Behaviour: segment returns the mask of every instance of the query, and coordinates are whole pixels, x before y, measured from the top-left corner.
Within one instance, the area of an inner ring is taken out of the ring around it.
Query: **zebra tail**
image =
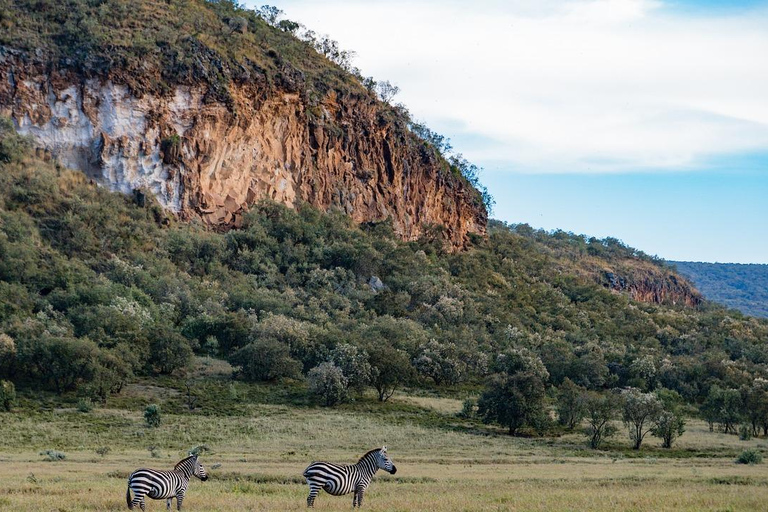
[[[127,505],[130,510],[134,509],[133,508],[132,500],[131,497],[130,486],[127,487],[126,495]]]

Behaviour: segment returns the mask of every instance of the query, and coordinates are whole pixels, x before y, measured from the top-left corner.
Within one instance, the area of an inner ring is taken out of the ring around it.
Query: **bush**
[[[144,414],[145,421],[149,427],[158,427],[161,423],[161,414],[160,407],[155,404],[151,404],[146,407]]]
[[[233,353],[229,358],[230,364],[239,368],[237,373],[242,379],[250,381],[272,381],[282,378],[294,378],[300,375],[301,364],[290,356],[289,349],[287,345],[277,340],[266,338],[251,343]]]
[[[739,428],[738,435],[739,439],[743,441],[747,441],[752,439],[753,430],[751,425],[745,424],[741,424]]]
[[[462,410],[456,415],[465,419],[471,419],[475,417],[477,413],[477,403],[475,399],[468,398],[463,401],[462,406]]]
[[[347,379],[347,386],[348,390],[355,390],[358,394],[362,394],[366,385],[370,383],[372,375],[372,369],[369,360],[369,356],[367,352],[351,344],[343,343],[336,346],[330,355],[330,361],[340,368]]]
[[[685,431],[685,419],[676,412],[664,411],[657,418],[651,432],[653,436],[662,439],[662,448],[671,448],[673,443],[677,437],[681,436]]]
[[[95,453],[102,457],[104,457],[109,453],[111,452],[111,448],[108,446],[103,446],[95,449]]]
[[[4,117],[0,117],[0,163],[7,163],[21,160],[25,153],[31,148],[32,144],[30,138],[20,136],[16,133],[15,128],[11,119]]]
[[[747,449],[740,454],[736,460],[737,463],[744,464],[760,464],[762,461],[762,455],[759,451],[752,449]]]
[[[16,399],[16,393],[14,384],[10,381],[2,380],[0,383],[0,410],[10,411]]]
[[[47,461],[55,462],[56,461],[60,461],[66,459],[66,454],[55,450],[46,450],[40,452],[38,455],[45,456]]]
[[[82,398],[78,400],[77,407],[77,411],[84,413],[88,413],[92,411],[94,407],[93,402],[90,398]]]
[[[345,401],[348,397],[347,392],[347,379],[340,368],[330,362],[325,362],[312,369],[308,374],[309,388],[312,393],[321,398],[326,406],[332,406]]]

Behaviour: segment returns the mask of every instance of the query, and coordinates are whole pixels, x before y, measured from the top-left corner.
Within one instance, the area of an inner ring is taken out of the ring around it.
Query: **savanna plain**
[[[710,431],[704,421],[690,420],[687,430],[671,450],[660,449],[658,439],[649,437],[639,452],[631,449],[623,429],[600,451],[589,450],[579,431],[555,437],[532,439],[506,436],[503,432],[457,416],[462,406],[462,398],[398,393],[383,406],[368,396],[332,410],[301,402],[301,393],[287,385],[274,386],[231,383],[210,374],[198,376],[194,384],[195,403],[192,411],[186,387],[190,380],[130,384],[119,396],[87,413],[56,398],[22,402],[15,412],[0,415],[0,510],[59,511],[124,510],[127,475],[138,467],[169,469],[194,446],[206,445],[201,460],[211,476],[207,482],[192,480],[183,510],[228,511],[305,510],[307,487],[300,474],[312,459],[352,463],[367,450],[385,443],[398,469],[396,477],[379,471],[367,493],[364,507],[369,510],[493,511],[497,510],[568,511],[712,510],[717,511],[763,510],[768,502],[768,476],[762,466],[735,464],[736,455],[746,448],[767,449],[766,439],[740,440],[735,436]],[[351,496],[335,497],[322,493],[315,504],[317,510],[345,510],[351,507]],[[148,427],[142,417],[145,404],[159,403],[163,412],[160,427]],[[40,452],[54,449],[67,457],[53,462]],[[164,510],[164,501],[148,501],[147,510]]]

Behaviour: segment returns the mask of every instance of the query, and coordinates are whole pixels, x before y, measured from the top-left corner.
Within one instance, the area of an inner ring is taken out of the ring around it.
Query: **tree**
[[[655,422],[650,434],[661,439],[663,448],[671,448],[676,438],[682,435],[685,430],[685,420],[680,410],[680,406],[683,400],[681,396],[675,391],[662,388],[656,391],[656,395],[662,404],[663,410]]]
[[[559,423],[569,429],[574,429],[582,420],[586,412],[585,408],[584,399],[586,389],[575,384],[567,376],[558,390],[557,407],[558,419]]]
[[[339,367],[330,362],[325,362],[310,370],[307,377],[309,382],[309,388],[311,392],[321,398],[326,406],[332,406],[345,401],[347,398],[347,379]]]
[[[0,410],[10,411],[16,398],[16,393],[14,384],[12,382],[4,380],[0,380]]]
[[[368,349],[371,367],[371,385],[376,389],[379,401],[387,401],[394,393],[397,388],[407,384],[413,380],[414,376],[414,370],[411,364],[407,353],[384,344],[381,344],[372,346]]]
[[[736,433],[736,426],[740,423],[742,416],[743,404],[741,394],[738,389],[723,389],[714,384],[710,389],[706,399],[701,407],[702,416],[710,423],[710,431],[715,423],[720,423],[723,427],[725,433]]]
[[[375,86],[377,92],[382,101],[388,103],[400,92],[400,88],[396,85],[393,84],[388,81],[383,81],[381,82],[377,82]]]
[[[758,436],[762,427],[764,435],[768,435],[768,382],[762,379],[756,379],[750,387],[744,386],[741,390],[744,416],[750,424],[753,436]]]
[[[495,422],[507,428],[510,435],[515,435],[520,428],[526,426],[539,426],[543,422],[544,414],[545,382],[549,375],[540,359],[526,350],[511,350],[498,356],[494,366],[495,373],[488,379],[486,387],[478,402],[478,413],[485,423]]]
[[[330,361],[340,368],[347,380],[347,390],[355,390],[358,394],[362,394],[366,386],[370,383],[372,375],[372,369],[369,360],[369,356],[366,351],[347,343],[343,343],[336,346],[331,352],[330,357]]]
[[[150,337],[150,357],[147,363],[155,372],[162,374],[170,374],[175,371],[187,367],[190,363],[193,356],[193,352],[186,338],[174,330],[169,326],[157,326],[152,331]]]
[[[639,450],[644,438],[653,428],[656,421],[663,410],[662,404],[654,393],[644,393],[635,388],[629,388],[622,391],[621,395],[623,400],[623,409],[622,418],[629,431],[629,436],[633,444],[633,449]]]
[[[12,376],[14,370],[17,351],[14,339],[4,333],[0,333],[0,376]]]
[[[283,378],[295,378],[301,373],[301,364],[290,356],[287,345],[275,339],[263,338],[249,344],[233,353],[229,358],[229,363],[238,368],[238,375],[247,381],[272,381]]]
[[[454,343],[448,343],[442,344],[433,339],[419,348],[419,354],[413,361],[414,366],[420,374],[431,379],[438,385],[444,384],[453,385],[457,384],[460,380],[464,373],[465,365],[459,357],[457,348]]]
[[[598,449],[604,440],[616,433],[616,429],[612,422],[616,417],[620,408],[620,401],[617,395],[611,392],[602,394],[590,391],[584,395],[584,399],[585,416],[589,426],[585,430],[591,448]]]

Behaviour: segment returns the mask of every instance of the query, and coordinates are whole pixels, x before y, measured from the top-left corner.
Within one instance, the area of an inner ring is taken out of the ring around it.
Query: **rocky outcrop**
[[[247,207],[264,197],[292,206],[305,202],[323,209],[340,208],[358,222],[392,220],[396,232],[406,241],[419,237],[428,225],[441,225],[454,248],[464,245],[469,233],[485,233],[486,215],[479,193],[463,179],[452,172],[443,159],[408,132],[389,107],[364,94],[340,93],[331,89],[310,104],[302,88],[291,84],[268,86],[258,77],[229,85],[227,103],[220,101],[207,85],[176,85],[163,93],[138,93],[116,74],[88,78],[70,70],[58,70],[42,61],[9,49],[0,49],[0,114],[12,117],[20,133],[32,136],[36,142],[69,167],[79,169],[104,186],[129,194],[138,188],[152,192],[163,206],[185,219],[196,217],[213,226],[233,226]]]
[[[676,305],[697,306],[703,301],[702,296],[688,281],[672,272],[667,272],[660,268],[648,265],[641,268],[624,268],[620,270],[604,270],[600,280],[604,286],[614,291],[627,293],[635,300],[652,303]]]

